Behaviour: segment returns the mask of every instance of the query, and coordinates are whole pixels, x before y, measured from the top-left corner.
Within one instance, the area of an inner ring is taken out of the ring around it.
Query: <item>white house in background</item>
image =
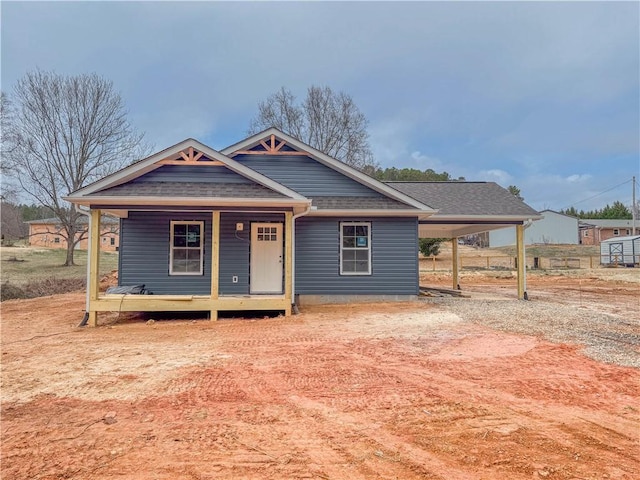
[[[578,218],[559,213],[552,210],[544,210],[539,213],[544,217],[540,220],[535,221],[524,231],[525,245],[540,244],[579,244]],[[495,247],[507,246],[516,244],[516,237],[515,228],[511,227],[498,230],[489,231],[489,247]]]

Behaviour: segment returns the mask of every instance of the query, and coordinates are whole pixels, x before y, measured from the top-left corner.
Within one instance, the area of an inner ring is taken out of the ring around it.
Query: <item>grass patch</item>
[[[554,257],[587,257],[600,255],[600,247],[588,245],[531,245],[526,247],[526,251],[527,257],[543,257],[547,258]],[[508,256],[517,256],[517,250],[515,246],[508,246],[504,247],[497,247],[486,249],[485,250]]]
[[[30,284],[32,289],[39,290],[34,286],[43,281],[44,288],[52,288],[51,279],[65,281],[69,280],[74,281],[74,285],[79,285],[76,281],[81,280],[83,286],[86,279],[87,261],[87,252],[82,250],[75,251],[75,266],[67,267],[63,266],[66,258],[66,251],[61,249],[27,248],[17,248],[2,247],[0,251],[0,264],[2,280],[2,289],[14,287],[23,289]],[[118,252],[100,252],[100,274],[105,275],[118,268]]]

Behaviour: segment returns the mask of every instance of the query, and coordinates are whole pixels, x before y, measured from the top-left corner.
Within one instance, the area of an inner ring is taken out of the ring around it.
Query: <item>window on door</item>
[[[340,275],[371,275],[371,222],[341,222],[340,227]]]
[[[204,222],[172,221],[171,226],[170,271],[170,275],[203,275],[203,244]]]

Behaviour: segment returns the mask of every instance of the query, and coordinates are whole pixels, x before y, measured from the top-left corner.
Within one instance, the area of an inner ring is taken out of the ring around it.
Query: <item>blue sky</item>
[[[559,209],[574,205],[579,209],[599,208],[616,200],[631,204],[631,176],[640,177],[640,2],[350,2],[256,2],[230,3],[208,2],[1,2],[2,91],[10,91],[18,78],[37,67],[65,74],[96,72],[113,81],[128,106],[131,121],[160,150],[191,136],[219,150],[243,138],[259,101],[284,86],[301,98],[310,85],[325,85],[350,94],[369,120],[370,141],[377,161],[384,167],[432,168],[471,180],[492,180],[504,186],[517,184],[528,204],[538,209]]]

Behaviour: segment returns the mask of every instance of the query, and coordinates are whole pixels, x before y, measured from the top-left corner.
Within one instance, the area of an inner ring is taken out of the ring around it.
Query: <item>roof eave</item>
[[[307,216],[336,216],[351,217],[360,216],[364,217],[368,216],[385,217],[418,217],[419,220],[426,219],[433,215],[432,211],[428,211],[413,209],[321,209],[313,208]]]
[[[237,206],[257,206],[261,207],[270,206],[311,206],[311,200],[305,198],[301,199],[293,199],[289,198],[277,199],[270,199],[215,197],[174,197],[170,198],[154,196],[88,196],[76,197],[68,196],[62,198],[72,203],[85,206],[95,205],[118,206],[132,205],[139,206],[159,205],[178,206],[209,206],[214,207]]]
[[[543,216],[538,214],[536,215],[492,215],[490,214],[474,215],[435,214],[430,218],[434,220],[451,221],[467,221],[471,222],[476,221],[511,221],[522,222],[538,220],[543,218]]]

